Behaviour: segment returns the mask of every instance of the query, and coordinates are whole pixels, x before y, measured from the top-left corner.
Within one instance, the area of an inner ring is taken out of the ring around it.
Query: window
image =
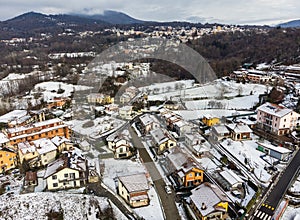
[[[284,122],[286,122],[286,119],[284,119]]]
[[[58,179],[57,178],[57,175],[53,175],[52,178],[54,180]]]
[[[53,183],[53,187],[58,187],[58,183]]]
[[[68,173],[64,174],[64,177],[67,178],[68,177]]]
[[[0,154],[0,159],[2,156],[2,154]]]

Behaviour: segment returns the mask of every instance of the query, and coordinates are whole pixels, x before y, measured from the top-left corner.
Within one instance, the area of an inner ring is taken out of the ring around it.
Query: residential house
[[[217,186],[210,183],[203,183],[196,188],[191,191],[192,195],[190,197],[189,206],[190,214],[193,219],[201,220],[216,219],[226,219],[228,216],[227,211],[228,213],[228,205],[229,199]]]
[[[174,124],[177,122],[182,120],[182,117],[181,116],[172,114],[170,118],[169,115],[166,115],[166,123],[168,127],[172,130],[174,129]]]
[[[110,97],[110,95],[107,95],[99,93],[92,93],[87,96],[88,103],[89,101],[89,103],[106,104],[110,104],[114,102],[114,98]]]
[[[126,106],[119,108],[119,116],[123,119],[128,119],[128,120],[132,119],[133,109],[133,107],[131,106]]]
[[[38,160],[38,156],[39,156],[34,145],[27,141],[26,142],[22,142],[17,144],[18,154],[20,164],[23,165],[23,163],[25,160],[28,164],[29,168],[36,166],[36,164]]]
[[[273,104],[268,102],[258,107],[257,112],[257,127],[261,128],[262,129],[266,132],[271,132],[277,135],[283,135],[288,134],[299,125],[300,115],[292,110],[279,105]]]
[[[209,142],[201,135],[198,133],[187,133],[189,134],[185,134],[185,144],[193,153],[195,155],[198,157],[210,156],[210,150],[211,146]]]
[[[212,140],[217,141],[219,141],[223,139],[224,138],[230,137],[230,132],[228,128],[223,124],[218,124],[214,126],[213,126],[211,130],[211,136]]]
[[[89,151],[91,148],[91,144],[86,140],[84,140],[79,143],[79,148],[83,150],[84,151]]]
[[[0,147],[3,148],[10,146],[9,145],[9,140],[4,133],[0,132]]]
[[[107,137],[108,148],[114,153],[114,158],[118,159],[123,158],[127,158],[133,155],[133,147],[129,139],[129,134],[119,133],[115,133]]]
[[[69,126],[63,123],[62,119],[54,118],[56,119],[52,119],[40,122],[37,122],[30,125],[11,128],[5,129],[3,132],[9,140],[10,141],[10,145],[15,145],[21,142],[36,140],[42,138],[52,138],[56,136],[62,136],[68,138],[70,137],[70,133]]]
[[[204,124],[210,127],[220,123],[220,119],[217,117],[215,117],[209,114],[207,114],[203,116],[202,121]]]
[[[50,100],[49,99],[47,103],[47,107],[48,109],[55,108],[61,108],[66,105],[67,102],[70,102],[70,98],[62,97],[54,97],[54,99]]]
[[[149,188],[148,181],[145,174],[141,173],[142,174],[127,175],[118,177],[118,193],[130,206],[135,208],[138,207],[149,205],[150,200],[148,194]]]
[[[64,137],[58,136],[56,136],[51,139],[52,143],[54,143],[57,148],[58,153],[62,153],[64,151],[68,151],[73,150],[73,146],[74,147],[72,142],[68,139]]]
[[[226,185],[225,189],[233,191],[236,189],[241,189],[244,182],[235,172],[229,169],[224,170],[219,172],[220,176],[223,178],[223,186],[224,184]]]
[[[152,139],[153,146],[156,148],[157,154],[161,154],[167,150],[176,146],[177,144],[176,140],[171,136],[169,132],[161,128],[157,128],[157,129],[150,131],[150,132]]]
[[[230,135],[233,140],[238,141],[243,140],[247,140],[251,139],[251,135],[253,132],[246,124],[238,123],[234,123],[230,124],[227,124],[226,126],[230,132]]]
[[[156,129],[160,127],[160,124],[157,118],[153,115],[148,114],[144,114],[139,117],[141,128],[141,133],[145,135],[145,134],[149,134],[150,131]]]
[[[174,123],[174,129],[176,133],[179,137],[183,137],[186,133],[191,133],[192,129],[192,125],[185,121],[183,120],[181,120]]]
[[[87,180],[87,174],[86,176],[87,166],[86,161],[83,156],[75,152],[73,152],[64,155],[56,160],[49,164],[48,165],[44,175],[44,179],[46,180],[47,190],[57,190],[69,188],[75,188],[80,187],[86,184]]]
[[[136,87],[132,86],[127,88],[126,88],[124,93],[120,96],[120,103],[124,104],[129,102],[135,97],[138,92],[138,89]]]
[[[273,146],[275,145],[259,142],[258,143],[257,150],[258,150],[265,153],[270,156],[274,158],[283,161],[281,160],[286,160],[291,155],[292,151],[286,148],[278,146]]]
[[[177,110],[181,107],[180,106],[177,102],[172,101],[168,101],[164,103],[164,108],[171,110]]]
[[[0,148],[0,173],[4,173],[4,172],[9,170],[15,168],[17,164],[17,154],[13,151],[7,148]]]
[[[166,160],[167,161],[166,165],[171,181],[173,181],[173,184],[176,189],[188,188],[192,188],[202,183],[204,179],[204,170],[199,168],[193,160],[193,159],[189,157],[185,154],[178,148],[175,148],[171,153],[167,155]]]

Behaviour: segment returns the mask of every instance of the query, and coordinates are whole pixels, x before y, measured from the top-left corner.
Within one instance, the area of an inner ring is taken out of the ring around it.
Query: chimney
[[[207,207],[203,201],[202,203],[201,210],[206,210],[207,208]]]

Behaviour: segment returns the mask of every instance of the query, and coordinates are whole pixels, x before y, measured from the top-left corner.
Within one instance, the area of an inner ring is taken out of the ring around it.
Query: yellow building
[[[165,152],[165,151],[174,147],[177,146],[177,141],[171,136],[169,132],[160,128],[157,128],[157,129],[150,131],[150,133],[152,137],[152,142],[157,151],[158,154],[161,154]]]
[[[220,123],[220,119],[216,117],[214,117],[210,115],[205,115],[204,117],[203,115],[202,121],[205,125],[210,126],[212,126]]]
[[[113,98],[109,95],[107,95],[99,93],[92,93],[87,96],[87,99],[90,104],[91,103],[105,104],[109,104],[114,103],[114,98]]]
[[[8,170],[15,168],[17,163],[17,159],[16,158],[17,154],[12,151],[8,149],[3,148],[1,149],[0,150],[0,173],[2,173]]]

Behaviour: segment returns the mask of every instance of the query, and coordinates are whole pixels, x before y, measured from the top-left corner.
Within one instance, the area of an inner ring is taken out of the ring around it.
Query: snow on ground
[[[230,97],[235,97],[239,95],[244,96],[248,96],[252,93],[256,96],[263,93],[268,89],[265,85],[246,83],[248,84],[237,83],[233,81],[228,81],[216,80],[213,82],[202,86],[184,87],[183,85],[182,89],[177,88],[177,90],[173,91],[168,91],[167,86],[162,83],[157,85],[153,88],[159,88],[158,92],[162,94],[149,95],[148,100],[162,100],[169,99],[172,97],[177,97],[181,96],[184,99],[192,99],[196,98],[205,99],[219,98]],[[186,81],[177,81],[172,83],[174,88],[176,83],[184,82]]]
[[[293,184],[290,189],[290,191],[297,193],[299,193],[300,191],[300,175],[299,175],[296,180]]]
[[[238,141],[232,141],[231,139],[227,139],[222,142],[221,145],[237,159],[243,164],[245,164],[245,158],[247,158],[248,162],[249,163],[245,165],[249,168],[254,168],[254,173],[257,178],[263,182],[268,182],[271,178],[272,177],[264,168],[267,163],[260,157],[264,155],[265,154],[261,152],[257,150],[256,151],[257,145],[256,140]]]
[[[287,206],[286,210],[285,211],[281,217],[280,219],[283,220],[300,220],[300,208],[290,207],[292,206]]]
[[[108,212],[108,208],[112,208],[113,215],[118,219],[127,219],[116,207],[112,207],[108,199],[100,197],[96,197],[85,195],[72,194],[64,193],[52,193],[48,192],[46,193],[34,193],[19,195],[7,195],[3,196],[0,202],[0,206],[1,212],[0,219],[48,219],[47,214],[54,211],[63,213],[63,219],[73,219],[71,220],[79,219],[97,219],[96,215],[98,211],[101,216],[105,215],[102,213]]]
[[[237,97],[230,99],[217,100],[215,99],[209,99],[194,101],[189,101],[185,102],[185,105],[188,110],[206,109],[209,108],[217,108],[217,106],[221,106],[225,109],[250,109],[257,104],[259,100],[258,95],[251,95],[249,96]]]
[[[79,85],[65,84],[67,83],[48,81],[50,82],[43,82],[35,85],[34,90],[37,91],[41,90],[43,94],[44,101],[53,100],[54,97],[70,97],[72,92],[77,91],[79,91],[91,89],[91,87]],[[57,94],[57,92],[59,89],[63,89],[64,91],[63,93],[59,94]]]
[[[224,117],[243,114],[254,113],[250,111],[238,111],[234,110],[218,109],[207,109],[205,110],[183,110],[175,111],[173,112],[183,117],[184,120],[193,120],[201,118],[205,115],[210,114],[211,116],[218,117],[220,118],[224,116]]]
[[[94,138],[96,138],[100,136],[104,133],[118,128],[124,124],[125,122],[121,120],[109,117],[110,116],[104,116],[106,117],[97,118],[93,120],[76,120],[68,121],[67,124],[71,125],[72,129],[73,130],[78,133],[82,135],[85,135]]]
[[[140,161],[136,162],[129,160],[122,160],[108,159],[103,160],[105,167],[103,177],[103,183],[106,185],[116,193],[117,179],[116,177],[126,175],[141,173],[147,173],[146,169]],[[159,219],[163,219],[163,214],[161,210],[161,206],[159,202],[159,199],[153,186],[150,186],[150,190],[149,190],[148,194],[150,198],[150,205],[145,207],[136,208],[134,210],[137,214],[145,219],[152,219],[154,220]]]
[[[157,91],[157,93],[171,94],[174,92],[177,94],[176,88],[180,88],[179,87],[186,89],[191,88],[193,88],[195,80],[183,80],[179,81],[176,81],[160,83],[156,83],[149,86],[141,87],[138,89],[143,92],[150,91]],[[168,93],[163,93],[166,92],[167,92],[168,90]]]

